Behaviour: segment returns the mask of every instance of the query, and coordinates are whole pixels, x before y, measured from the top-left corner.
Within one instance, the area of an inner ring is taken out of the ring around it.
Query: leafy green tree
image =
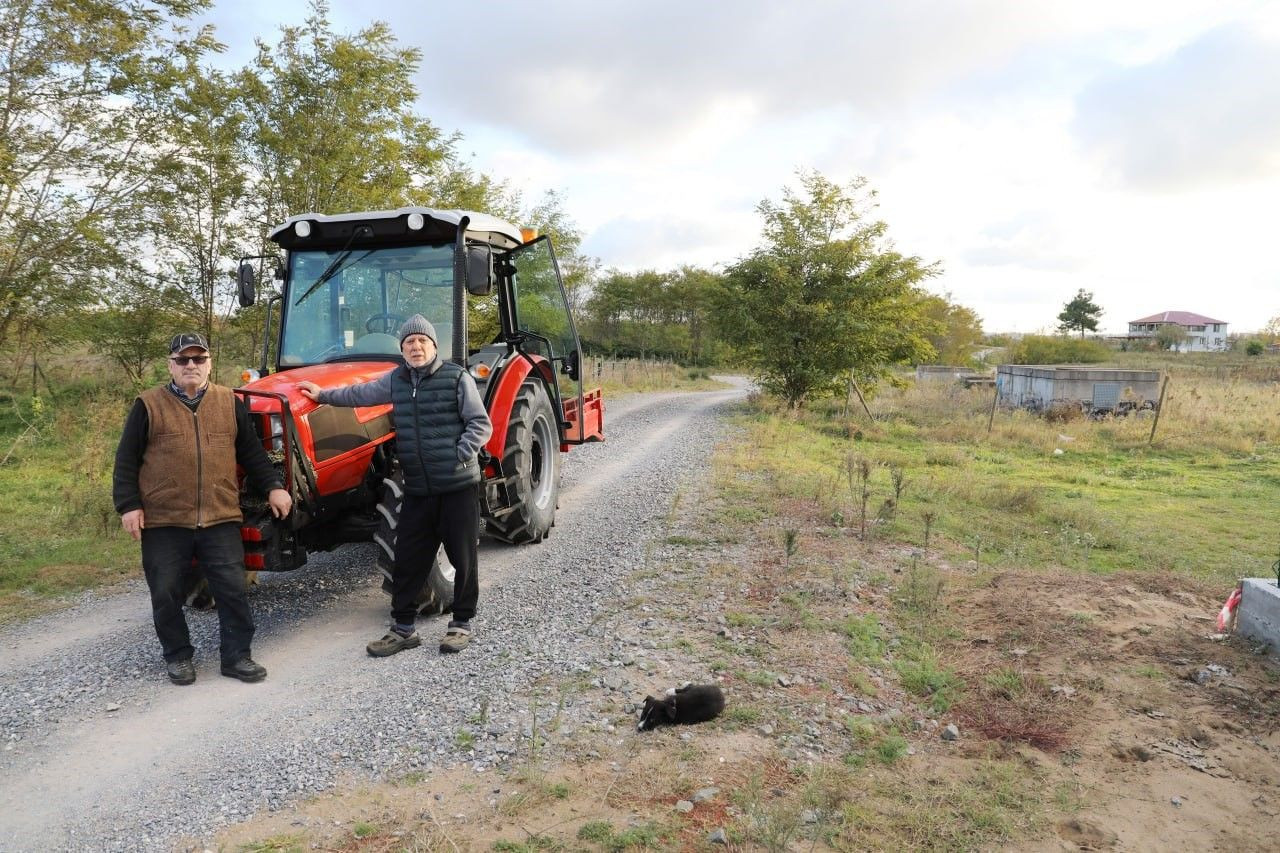
[[[188,34],[181,22],[210,6],[205,0],[12,0],[0,5],[0,167],[0,346],[17,325],[28,331],[45,325],[49,317],[93,303],[124,261],[130,236],[140,231],[138,197],[152,178],[153,142],[169,96],[176,62],[214,47],[209,30]]]
[[[983,336],[981,320],[973,310],[953,302],[949,293],[941,296],[925,292],[921,297],[921,314],[932,326],[924,331],[924,335],[936,353],[934,363],[965,366],[973,360],[973,352],[982,344]]]
[[[610,270],[600,277],[586,303],[581,326],[585,337],[596,350],[619,355],[668,358],[687,364],[707,364],[724,359],[728,349],[719,338],[716,316],[723,301],[724,275],[700,268],[685,266],[670,272],[647,270],[632,273]]]
[[[520,221],[534,228],[551,239],[570,308],[576,315],[583,307],[585,299],[599,273],[600,261],[581,252],[582,232],[563,209],[563,194],[550,190],[535,207],[520,217]]]
[[[239,75],[249,127],[248,165],[253,181],[251,197],[256,201],[251,216],[263,236],[290,215],[392,208],[409,204],[499,211],[510,199],[502,197],[502,188],[468,168],[456,155],[457,136],[444,133],[416,111],[418,92],[413,80],[423,55],[419,49],[399,46],[387,24],[378,21],[351,36],[332,33],[327,4],[316,0],[303,27],[283,27],[277,45],[259,41],[257,59]]]
[[[684,364],[703,365],[718,363],[726,359],[731,348],[718,336],[717,312],[725,300],[726,278],[721,273],[686,265],[671,273],[670,280],[674,320],[685,328],[685,350],[677,356]]]
[[[136,386],[146,384],[150,366],[164,357],[168,341],[177,327],[186,327],[190,317],[189,295],[174,287],[161,287],[147,274],[139,269],[125,274],[114,288],[118,301],[113,305],[84,312],[78,324],[79,330],[91,343],[94,350],[110,358]]]
[[[1086,330],[1097,332],[1099,318],[1103,313],[1102,309],[1093,302],[1093,293],[1080,289],[1076,295],[1065,305],[1063,310],[1058,316],[1060,330],[1066,332],[1079,329],[1082,339]]]
[[[614,354],[645,357],[667,353],[663,338],[674,332],[666,325],[665,305],[666,274],[651,269],[632,273],[611,270],[603,275],[592,294],[588,304],[590,338],[602,348]]]
[[[1272,344],[1280,343],[1280,314],[1278,316],[1271,318],[1261,331],[1261,336],[1268,342]]]
[[[763,245],[729,269],[726,297],[720,318],[736,339],[740,351],[765,389],[782,397],[794,409],[810,400],[843,392],[851,375],[868,387],[886,376],[893,363],[926,360],[934,351],[923,335],[918,285],[938,269],[885,246],[886,223],[866,219],[861,209],[874,198],[861,178],[842,188],[815,172],[801,172],[802,195],[785,188],[781,202],[762,200],[757,209],[764,219]]]
[[[1160,349],[1178,351],[1190,341],[1190,336],[1184,327],[1175,323],[1164,323],[1157,328],[1154,338]]]
[[[220,319],[232,313],[234,288],[228,275],[238,257],[250,253],[256,237],[243,212],[248,190],[248,175],[243,165],[245,116],[238,102],[238,87],[231,77],[191,62],[184,67],[179,91],[164,127],[164,152],[155,167],[155,178],[147,195],[150,228],[154,238],[154,257],[162,281],[186,295],[186,318],[206,334],[217,350]],[[137,307],[142,311],[158,297],[134,289],[133,294],[142,298]]]

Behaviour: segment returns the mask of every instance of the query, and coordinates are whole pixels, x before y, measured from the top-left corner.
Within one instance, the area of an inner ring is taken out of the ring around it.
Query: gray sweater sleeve
[[[391,392],[391,370],[382,376],[367,382],[320,391],[317,395],[317,402],[344,407],[363,407],[390,403],[392,399]]]
[[[493,429],[491,421],[481,399],[474,381],[470,374],[464,371],[457,385],[457,400],[460,417],[464,424],[463,432],[458,441],[458,460],[465,462],[475,457],[481,448],[492,435]]]

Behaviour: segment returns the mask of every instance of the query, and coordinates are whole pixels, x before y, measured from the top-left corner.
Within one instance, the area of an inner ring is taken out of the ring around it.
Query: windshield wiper
[[[333,278],[336,274],[347,266],[346,261],[353,254],[355,250],[345,250],[336,257],[311,286],[298,299],[295,303],[295,307],[307,298],[318,288]],[[370,249],[352,263],[357,263],[372,254],[374,250]]]
[[[344,267],[347,260],[354,252],[349,247],[357,236],[372,237],[373,233],[371,228],[367,226],[360,226],[353,229],[352,233],[345,245],[316,280],[294,303],[295,307],[311,295],[314,291],[333,277]],[[370,255],[375,250],[371,249],[357,260],[362,260]]]

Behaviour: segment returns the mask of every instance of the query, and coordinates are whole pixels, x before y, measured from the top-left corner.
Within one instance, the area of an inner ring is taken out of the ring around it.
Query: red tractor
[[[371,539],[379,545],[378,567],[389,577],[403,492],[389,405],[355,409],[316,404],[299,394],[295,383],[305,379],[327,388],[373,379],[402,362],[396,330],[410,315],[423,314],[437,329],[440,358],[458,363],[473,376],[493,422],[493,434],[485,449],[481,510],[487,534],[510,543],[540,542],[554,525],[560,475],[560,453],[579,443],[602,440],[603,404],[599,389],[583,392],[580,345],[550,241],[486,214],[414,207],[389,211],[293,216],[269,236],[286,254],[275,275],[283,287],[268,300],[261,367],[239,390],[294,499],[294,512],[283,523],[273,520],[261,496],[242,492],[247,571],[286,571],[305,564],[308,552]],[[453,569],[441,549],[421,605],[423,612],[446,610],[452,602]],[[238,272],[240,305],[247,307],[255,302],[254,258],[244,258]],[[273,304],[279,302],[279,330],[272,336]],[[268,368],[270,351],[275,350],[275,372]]]

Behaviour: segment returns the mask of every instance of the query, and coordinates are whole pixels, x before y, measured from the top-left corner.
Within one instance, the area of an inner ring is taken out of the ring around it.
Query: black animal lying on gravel
[[[725,698],[722,689],[715,685],[700,685],[686,684],[680,687],[668,690],[661,699],[646,696],[637,727],[637,731],[648,731],[661,725],[698,723],[711,720],[721,713],[725,705]]]

